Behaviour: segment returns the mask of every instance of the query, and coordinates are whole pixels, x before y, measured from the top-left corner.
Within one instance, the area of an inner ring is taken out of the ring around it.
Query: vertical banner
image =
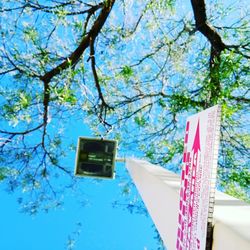
[[[176,248],[178,250],[202,250],[206,249],[207,225],[211,225],[213,213],[217,166],[219,141],[221,111],[220,106],[217,105],[192,116],[187,119],[184,140],[184,146],[183,161],[181,177],[180,202],[179,205],[178,226]]]

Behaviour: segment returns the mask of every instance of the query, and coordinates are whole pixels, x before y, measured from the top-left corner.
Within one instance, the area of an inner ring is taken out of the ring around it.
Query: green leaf
[[[35,42],[38,38],[38,34],[37,30],[33,27],[26,27],[24,30],[24,38],[27,40],[32,40],[30,41]]]
[[[164,108],[166,107],[166,103],[165,102],[162,98],[158,100],[159,105]]]
[[[65,104],[67,103],[71,105],[72,106],[76,104],[77,103],[77,99],[74,93],[74,91],[69,88],[65,87],[57,87],[59,88],[54,88],[53,91],[55,93],[56,97],[60,104]]]
[[[31,102],[31,96],[26,93],[22,92],[20,92],[19,97],[19,103],[22,109],[27,109],[29,106]]]
[[[140,126],[142,126],[142,127],[146,125],[146,119],[143,117],[136,116],[134,119],[135,123]]]
[[[132,68],[129,66],[124,66],[121,71],[120,74],[121,72],[122,77],[125,77],[123,78],[128,79],[133,76],[134,73]]]
[[[4,167],[0,167],[0,181],[2,181],[8,176],[9,170],[8,168]]]

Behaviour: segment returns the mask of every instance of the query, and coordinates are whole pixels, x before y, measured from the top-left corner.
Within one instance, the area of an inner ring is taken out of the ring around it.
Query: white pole
[[[180,176],[173,173],[161,167],[149,163],[145,161],[134,159],[126,159],[126,166],[147,208],[164,243],[168,250],[176,250],[177,230],[178,221],[179,201]],[[213,224],[213,241],[212,250],[219,250],[223,249],[230,250],[250,250],[250,205],[244,202],[216,190]]]
[[[178,215],[180,178],[181,177],[159,166],[153,165],[148,162],[140,160],[134,159],[126,159],[126,166],[149,212],[164,243],[168,250],[176,250],[177,230],[177,224]]]

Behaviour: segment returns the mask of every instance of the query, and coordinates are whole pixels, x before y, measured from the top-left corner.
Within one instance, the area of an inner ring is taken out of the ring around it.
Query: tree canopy
[[[71,145],[65,145],[63,138],[68,136],[64,129],[69,120],[83,118],[84,122],[90,125],[96,135],[117,138],[121,148],[128,153],[135,150],[150,161],[175,170],[180,169],[184,121],[188,115],[217,104],[222,105],[222,117],[221,140],[219,159],[219,185],[227,192],[244,199],[249,199],[249,148],[250,144],[249,125],[249,60],[250,56],[249,23],[249,9],[247,1],[217,1],[194,0],[189,1],[169,0],[128,1],[120,0],[89,1],[75,0],[20,0],[16,1],[4,0],[0,2],[0,80],[0,180],[6,183],[8,190],[24,189],[29,196],[24,204],[25,209],[36,211],[41,204],[48,209],[60,190],[54,185],[53,178],[67,178],[67,187],[73,187],[72,166],[66,166],[64,160],[70,149],[75,150]]]

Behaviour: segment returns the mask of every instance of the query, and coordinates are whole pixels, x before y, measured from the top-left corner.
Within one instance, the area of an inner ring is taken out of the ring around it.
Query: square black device
[[[76,157],[75,175],[78,176],[88,177],[105,178],[114,178],[114,170],[116,154],[117,145],[117,141],[113,140],[109,140],[92,138],[81,137],[78,139],[78,143]]]

